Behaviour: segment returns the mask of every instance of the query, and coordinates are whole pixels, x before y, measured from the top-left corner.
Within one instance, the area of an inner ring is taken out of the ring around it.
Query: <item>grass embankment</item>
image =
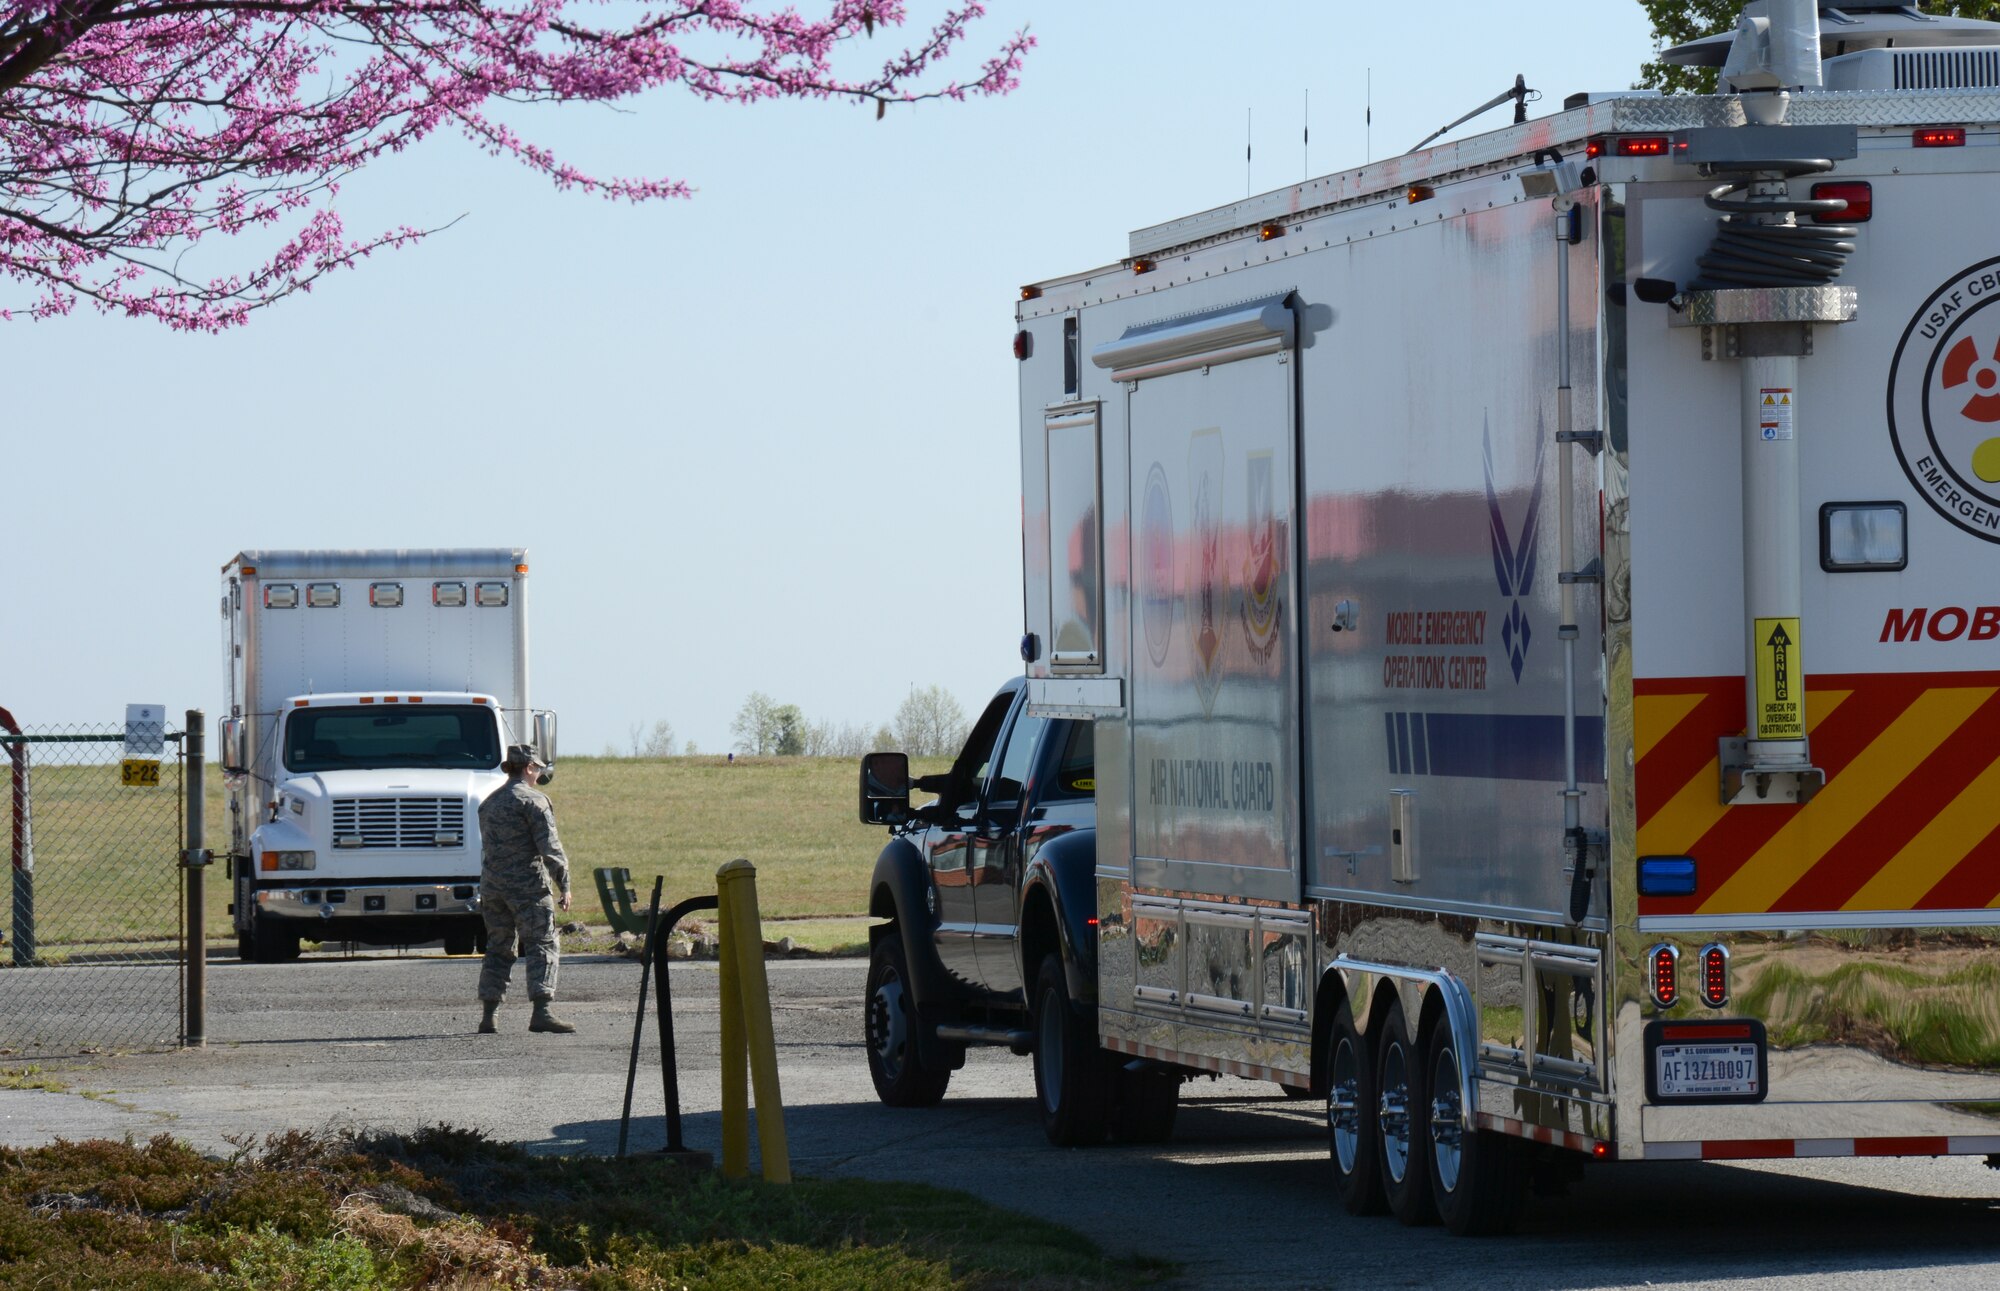
[[[858,763],[854,758],[664,758],[660,759],[564,758],[548,791],[555,806],[564,843],[575,867],[573,919],[601,926],[603,918],[589,870],[597,866],[626,866],[643,904],[655,875],[665,875],[665,904],[714,889],[715,870],[739,856],[757,864],[760,907],[767,920],[865,914],[865,885],[886,833],[857,820]],[[55,962],[72,953],[172,948],[178,924],[178,814],[171,762],[158,789],[120,787],[117,764],[79,767],[37,766],[34,775],[38,939],[45,958]],[[767,927],[770,940],[787,935],[814,949],[850,949],[866,936],[835,925]],[[208,934],[212,947],[233,944],[227,884],[220,864],[208,875]],[[228,847],[229,827],[219,772],[208,776],[207,843],[219,853]],[[919,762],[917,774],[946,768],[948,759]]]
[[[417,1287],[738,1288],[797,1287],[879,1289],[1020,1286],[1056,1289],[1136,1286],[1160,1279],[1166,1265],[1116,1265],[1075,1232],[989,1205],[965,1194],[912,1185],[808,1180],[789,1186],[736,1182],[656,1161],[534,1157],[465,1132],[440,1127],[405,1137],[275,1135],[260,1153],[218,1162],[163,1136],[142,1147],[99,1141],[0,1152],[0,1288],[60,1291],[107,1288],[349,1291]]]

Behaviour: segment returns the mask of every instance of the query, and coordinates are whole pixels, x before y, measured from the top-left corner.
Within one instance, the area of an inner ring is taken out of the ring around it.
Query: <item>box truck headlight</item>
[[[1907,535],[1905,507],[1901,502],[1825,503],[1820,509],[1821,569],[1831,572],[1898,571],[1907,567]]]
[[[316,859],[315,852],[308,850],[282,850],[263,852],[262,869],[266,871],[287,872],[310,871],[315,868]]]

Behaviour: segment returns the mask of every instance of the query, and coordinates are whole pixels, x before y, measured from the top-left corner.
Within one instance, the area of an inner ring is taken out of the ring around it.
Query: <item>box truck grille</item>
[[[404,798],[334,798],[331,808],[335,848],[390,849],[416,849],[460,846],[464,838],[464,800],[446,797],[412,797]]]
[[[2000,87],[2000,50],[1978,49],[1974,50],[1944,50],[1898,51],[1894,63],[1895,88],[1901,90]]]

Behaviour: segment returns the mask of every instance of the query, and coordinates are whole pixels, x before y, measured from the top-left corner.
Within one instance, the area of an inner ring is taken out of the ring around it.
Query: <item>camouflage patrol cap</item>
[[[502,767],[523,767],[533,765],[547,765],[542,762],[534,745],[530,744],[515,744],[507,747],[502,763]]]

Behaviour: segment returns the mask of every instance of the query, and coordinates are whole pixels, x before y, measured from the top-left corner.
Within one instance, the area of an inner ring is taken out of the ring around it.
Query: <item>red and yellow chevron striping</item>
[[[1718,740],[1744,731],[1742,677],[1650,679],[1635,681],[1635,784],[1639,855],[1686,855],[1697,860],[1697,892],[1684,898],[1640,898],[1641,916],[1966,910],[2000,906],[2000,676],[1990,673],[1820,675],[1808,680],[1807,721],[1813,760],[1828,775],[1825,787],[1805,805],[1725,806],[1719,802]]]

